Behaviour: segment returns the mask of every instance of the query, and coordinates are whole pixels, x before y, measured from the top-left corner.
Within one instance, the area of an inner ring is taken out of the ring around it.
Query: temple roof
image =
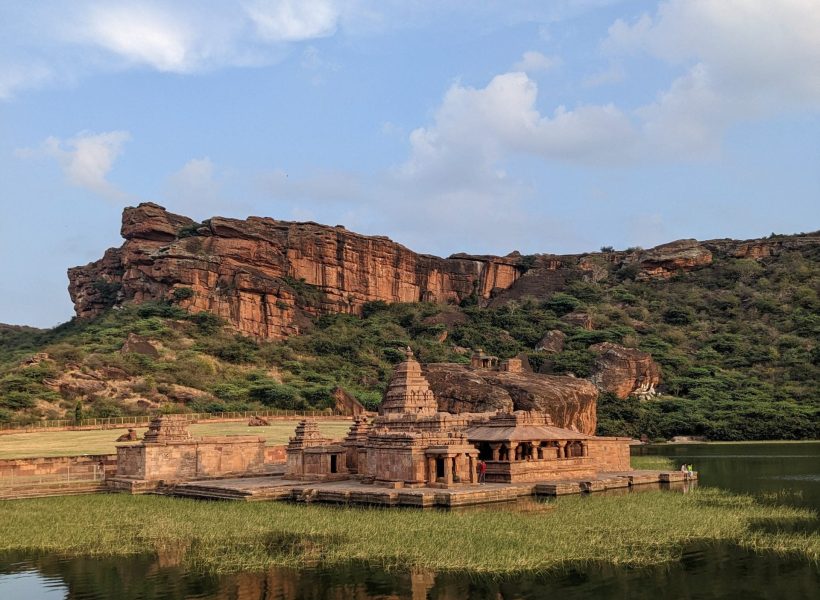
[[[585,434],[571,430],[549,426],[535,425],[527,425],[505,426],[501,427],[488,425],[479,425],[465,430],[465,434],[470,441],[488,442],[505,441],[521,441],[578,440],[587,439],[591,437]]]
[[[483,441],[487,442],[506,441],[519,441],[578,440],[587,439],[591,436],[572,430],[552,426],[547,415],[535,412],[517,411],[513,413],[498,413],[489,418],[486,422],[467,428],[464,432],[470,441]]]
[[[406,360],[396,366],[384,398],[378,412],[383,415],[396,414],[410,414],[433,415],[438,412],[437,402],[427,380],[422,373],[421,366],[415,359],[409,346],[406,350]]]

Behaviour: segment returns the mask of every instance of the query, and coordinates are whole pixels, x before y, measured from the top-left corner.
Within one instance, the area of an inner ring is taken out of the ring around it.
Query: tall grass
[[[674,462],[671,458],[663,456],[631,456],[631,465],[633,469],[644,470],[674,470],[677,468]]]
[[[552,510],[519,512],[503,504],[494,510],[455,512],[297,505],[282,503],[218,503],[149,496],[107,495],[34,499],[0,503],[0,550],[32,550],[78,555],[125,555],[150,552],[184,554],[186,567],[203,572],[259,570],[272,565],[299,567],[314,564],[337,566],[361,561],[385,568],[419,568],[493,573],[536,572],[571,564],[599,562],[634,566],[656,564],[677,558],[687,543],[707,541],[733,543],[746,548],[796,554],[815,561],[820,560],[820,538],[817,515],[809,510],[762,504],[751,497],[734,495],[714,489],[697,489],[687,494],[650,492],[613,497],[602,496],[561,498]]]

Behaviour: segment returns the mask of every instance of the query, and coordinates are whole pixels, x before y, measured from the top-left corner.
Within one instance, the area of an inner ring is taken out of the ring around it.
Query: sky
[[[483,2],[444,0],[200,0],[194,1],[0,0],[0,322],[50,327],[73,317],[65,269],[99,259],[107,247],[120,246],[121,209],[148,200],[194,218],[260,216],[337,225],[365,234],[386,235],[416,251],[435,254],[575,253],[611,247],[650,246],[678,239],[747,238],[818,230],[820,217],[820,0],[576,0]]]

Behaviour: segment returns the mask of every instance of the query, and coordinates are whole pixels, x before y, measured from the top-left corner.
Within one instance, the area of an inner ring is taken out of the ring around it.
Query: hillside
[[[817,438],[820,415],[819,284],[820,245],[817,234],[738,241],[678,242],[648,250],[634,249],[565,256],[452,257],[447,259],[418,255],[384,238],[368,238],[337,228],[257,219],[251,231],[241,223],[216,218],[205,224],[193,224],[154,205],[141,205],[124,213],[124,248],[109,250],[100,262],[71,270],[71,292],[81,318],[48,331],[0,326],[0,421],[11,421],[72,415],[79,400],[85,414],[101,416],[164,410],[238,410],[266,406],[296,408],[329,406],[333,389],[339,384],[371,407],[377,405],[392,365],[402,357],[399,348],[411,344],[422,362],[468,362],[470,347],[507,359],[524,352],[536,371],[589,377],[605,390],[599,397],[598,432],[659,437],[692,434],[718,439]],[[625,359],[631,368],[646,361],[639,380],[623,373]]]

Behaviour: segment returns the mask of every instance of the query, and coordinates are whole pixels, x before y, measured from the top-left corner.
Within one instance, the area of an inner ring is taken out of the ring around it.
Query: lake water
[[[264,573],[249,573],[225,576],[206,576],[184,571],[174,562],[151,556],[113,559],[67,558],[50,555],[0,555],[0,600],[55,599],[89,600],[116,599],[206,599],[213,600],[370,599],[449,600],[472,598],[485,600],[607,598],[634,599],[789,599],[820,599],[820,568],[804,560],[746,551],[725,544],[688,547],[680,561],[651,568],[632,569],[603,565],[584,566],[541,575],[496,579],[458,573],[408,572],[388,572],[362,565],[338,569],[271,569]],[[720,487],[738,492],[755,494],[766,501],[820,508],[820,443],[763,443],[759,444],[700,444],[637,447],[636,453],[671,456],[679,466],[683,462],[694,464],[701,477],[699,485]]]

